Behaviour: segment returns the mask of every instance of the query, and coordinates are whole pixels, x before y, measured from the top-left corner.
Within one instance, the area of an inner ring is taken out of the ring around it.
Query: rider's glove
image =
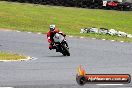
[[[66,35],[67,34],[63,34],[64,38]]]

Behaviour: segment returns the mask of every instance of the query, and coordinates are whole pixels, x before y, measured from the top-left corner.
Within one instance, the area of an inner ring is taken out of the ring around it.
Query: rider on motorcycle
[[[54,43],[54,39],[53,38],[56,33],[62,34],[65,38],[66,35],[64,33],[59,31],[60,30],[56,28],[55,25],[50,25],[49,29],[50,29],[47,33],[47,37],[49,44],[49,49],[51,50],[56,48],[54,45],[53,47]],[[68,46],[68,45],[67,44],[67,46]]]

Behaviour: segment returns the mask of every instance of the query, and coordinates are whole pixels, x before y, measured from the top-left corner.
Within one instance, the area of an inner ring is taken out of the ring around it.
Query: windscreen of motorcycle
[[[64,38],[61,34],[57,33],[56,33],[53,38],[54,40],[54,42],[59,43],[57,42],[61,43],[64,39]]]

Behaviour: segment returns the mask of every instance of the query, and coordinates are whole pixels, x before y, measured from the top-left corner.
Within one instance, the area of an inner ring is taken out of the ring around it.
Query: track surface
[[[110,73],[117,74],[123,73],[127,73],[131,75],[132,75],[132,43],[124,43],[107,41],[97,40],[87,39],[71,38],[67,38],[69,44],[71,55],[70,57],[63,57],[60,53],[56,53],[55,50],[50,51],[47,47],[48,47],[48,44],[46,39],[46,35],[41,35],[30,33],[22,32],[8,31],[0,30],[0,51],[8,51],[34,57],[39,58],[35,60],[34,60],[19,62],[0,62],[0,86],[6,87],[8,86],[16,88],[82,88],[76,82],[75,77],[77,72],[77,68],[80,64],[86,69],[87,73]],[[132,88],[132,84],[130,83],[131,84],[126,84],[122,86],[100,86],[93,84],[87,84],[82,87],[85,88]]]

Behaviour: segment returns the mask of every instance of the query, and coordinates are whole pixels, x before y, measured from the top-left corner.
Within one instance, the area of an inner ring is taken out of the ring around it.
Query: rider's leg
[[[50,42],[49,47],[49,49],[52,50],[53,46]]]
[[[53,43],[50,43],[49,45],[49,49],[52,50],[52,49],[56,49],[56,48]]]

